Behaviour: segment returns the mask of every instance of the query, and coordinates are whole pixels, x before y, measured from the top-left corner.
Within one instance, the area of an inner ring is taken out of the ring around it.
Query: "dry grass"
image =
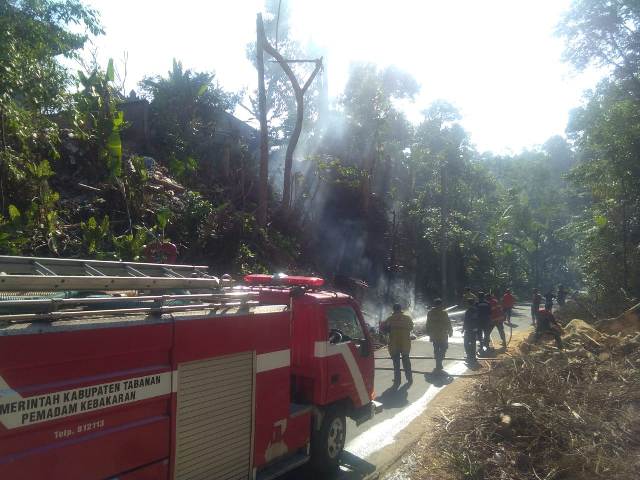
[[[431,458],[417,459],[409,477],[413,479],[432,479],[433,456],[445,460],[453,478],[470,479],[527,479],[536,480],[567,479],[625,479],[640,478],[640,335],[622,337],[602,334],[583,323],[571,322],[564,338],[566,350],[562,352],[548,345],[522,344],[522,353],[497,365],[487,381],[477,384],[465,402],[443,415]]]

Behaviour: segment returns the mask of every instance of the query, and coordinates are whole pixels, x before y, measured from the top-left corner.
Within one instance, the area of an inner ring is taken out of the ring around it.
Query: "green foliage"
[[[92,178],[101,179],[105,176],[111,180],[121,177],[123,172],[121,132],[125,126],[123,112],[117,109],[117,93],[113,85],[113,61],[109,60],[106,72],[95,70],[88,76],[79,71],[77,76],[80,89],[75,96],[75,108],[73,112],[73,124],[76,128],[76,135],[86,150],[84,154],[85,160],[82,166]]]
[[[239,99],[237,94],[227,93],[214,82],[214,74],[185,70],[180,62],[174,59],[172,70],[164,77],[146,77],[140,85],[144,93],[151,99],[150,120],[154,145],[160,157],[170,169],[171,173],[183,181],[195,181],[194,175],[198,166],[197,159],[203,161],[209,158],[214,147],[214,136],[220,112],[233,109]]]
[[[82,243],[83,255],[94,258],[105,259],[113,259],[129,261],[138,261],[142,260],[145,245],[149,237],[149,233],[147,229],[143,227],[136,228],[134,232],[117,236],[113,235],[112,228],[110,224],[109,217],[105,215],[101,221],[97,221],[92,215],[86,222],[81,222]]]
[[[168,224],[170,219],[171,213],[168,209],[162,208],[156,212],[156,224],[161,233],[161,236],[164,237],[164,231]]]
[[[7,198],[14,199],[14,207],[23,213],[18,219],[14,209],[10,224],[1,226],[6,250],[13,251],[20,250],[35,251],[45,248],[55,253],[59,234],[56,207],[58,195],[49,188],[48,179],[52,173],[49,161],[59,159],[59,129],[52,117],[67,105],[69,76],[65,68],[58,63],[56,56],[74,57],[84,44],[88,33],[98,34],[101,30],[93,11],[75,0],[7,0],[0,3],[0,110],[0,187],[1,197],[0,214],[8,214]],[[77,33],[83,29],[87,33]]]
[[[580,161],[568,176],[579,195],[588,201],[573,226],[580,246],[580,260],[589,288],[600,298],[627,300],[640,294],[640,279],[632,272],[637,272],[640,265],[640,202],[640,166],[637,160],[640,149],[640,118],[637,101],[619,82],[605,80],[589,97],[585,106],[575,111],[570,122],[569,130],[579,149]]]
[[[22,215],[15,205],[9,205],[9,212],[11,218],[7,219],[0,214],[0,253],[2,254],[17,255],[21,253],[28,242],[28,237],[24,234],[23,223],[21,220]]]
[[[104,258],[105,252],[108,248],[110,239],[110,228],[109,217],[105,215],[100,223],[93,216],[88,219],[87,222],[82,222],[80,227],[82,234],[82,246],[85,251],[85,253],[91,257],[96,256],[99,258]]]
[[[58,249],[58,242],[61,232],[57,209],[59,194],[51,190],[48,180],[54,174],[48,161],[44,160],[38,163],[27,162],[24,182],[28,193],[31,197],[31,203],[21,209],[11,203],[8,208],[9,221],[0,222],[0,236],[5,244],[0,249],[15,253],[23,249],[34,252],[44,248],[55,253]]]
[[[567,58],[580,69],[592,64],[612,66],[612,76],[589,95],[584,106],[573,113],[568,131],[571,143],[556,135],[538,149],[506,157],[476,153],[460,123],[460,115],[453,105],[440,100],[427,107],[422,123],[413,127],[399,108],[399,101],[412,100],[420,87],[412,77],[394,67],[354,64],[337,111],[321,113],[320,88],[309,91],[302,141],[312,153],[295,177],[295,213],[285,218],[274,211],[269,227],[260,229],[254,216],[257,174],[254,156],[233,134],[221,144],[219,126],[236,106],[240,96],[220,89],[213,73],[193,72],[176,60],[167,76],[147,77],[140,86],[150,103],[151,154],[160,162],[149,172],[144,157],[124,154],[121,135],[126,126],[119,104],[113,60],[102,70],[76,74],[77,93],[69,94],[72,78],[55,57],[76,55],[89,34],[101,33],[94,12],[75,0],[11,0],[0,3],[0,202],[0,252],[60,254],[131,260],[141,259],[146,242],[172,239],[180,248],[181,261],[201,262],[242,273],[294,269],[302,262],[330,276],[338,273],[363,278],[390,291],[393,284],[430,298],[447,294],[452,300],[465,285],[488,289],[577,286],[583,273],[588,287],[601,296],[624,298],[639,295],[640,247],[640,121],[638,72],[640,65],[640,11],[633,2],[575,1],[559,32],[567,39]],[[276,63],[266,62],[267,97],[274,158],[293,128],[295,104],[288,80]],[[265,29],[271,41],[285,57],[296,58],[302,48],[290,38],[286,6],[277,19],[278,1],[268,1]],[[332,116],[334,128],[319,128],[318,117]],[[296,74],[304,78],[310,65],[295,64]],[[440,278],[446,273],[448,291],[442,292]],[[187,187],[167,186],[175,178]]]
[[[311,159],[316,163],[317,175],[319,180],[326,183],[331,183],[349,188],[356,189],[360,184],[364,174],[359,168],[342,164],[340,159],[324,156],[317,156]]]
[[[637,76],[640,65],[640,6],[633,0],[604,1],[600,0],[574,0],[570,9],[565,15],[558,27],[558,34],[566,40],[565,59],[581,70],[592,64],[613,69],[614,76],[623,81],[638,93],[640,89],[640,82]]]
[[[558,28],[558,33],[566,39],[566,58],[580,70],[592,65],[604,66],[610,71],[609,78],[602,81],[594,91],[588,93],[585,104],[573,112],[567,130],[577,149],[579,161],[568,177],[582,203],[580,213],[570,226],[571,233],[579,248],[579,261],[590,291],[598,301],[628,302],[640,295],[640,280],[636,273],[640,264],[640,165],[637,160],[640,150],[640,121],[638,95],[640,91],[640,81],[637,74],[640,63],[640,10],[637,3],[632,1],[601,2],[593,0],[576,0]]]
[[[256,255],[247,244],[243,242],[239,246],[234,263],[234,270],[242,274],[255,273],[268,273],[256,260]]]
[[[133,233],[129,233],[119,236],[113,237],[113,244],[115,248],[115,255],[117,259],[132,261],[140,261],[144,260],[143,257],[144,248],[149,238],[148,231],[142,227],[138,227]]]

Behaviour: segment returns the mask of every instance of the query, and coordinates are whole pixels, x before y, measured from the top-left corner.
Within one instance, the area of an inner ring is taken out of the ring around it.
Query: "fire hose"
[[[447,373],[442,376],[466,378],[467,377],[475,377],[487,375],[493,370],[494,367],[488,366],[488,370],[480,372],[464,374],[453,374]],[[429,372],[411,369],[412,374],[423,374],[421,375],[433,374],[433,372]],[[389,371],[393,371],[394,369],[390,367],[377,367],[374,369],[378,370]]]
[[[488,368],[487,371],[468,374],[446,374],[451,377],[475,377],[489,374],[493,369],[490,362],[500,361],[504,358],[492,357],[479,357],[478,361],[485,361]],[[411,355],[410,354],[409,359],[416,360],[435,360],[435,356]],[[508,341],[506,341],[507,347],[510,343],[513,335],[513,325],[510,319],[508,325],[510,328]],[[460,361],[467,361],[467,358],[451,357],[443,357],[443,360]],[[427,372],[411,369],[412,373],[425,375],[433,372]],[[382,357],[377,356],[374,360],[390,360],[393,358],[389,356]],[[391,371],[395,369],[388,367],[377,367],[374,369],[379,370]]]

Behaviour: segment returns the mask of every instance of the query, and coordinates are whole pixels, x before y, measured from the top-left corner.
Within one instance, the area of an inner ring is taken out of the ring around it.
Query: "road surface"
[[[404,382],[399,389],[392,389],[393,375],[391,360],[379,359],[376,363],[375,383],[376,399],[384,405],[383,411],[367,422],[358,427],[351,419],[347,420],[346,450],[343,456],[343,470],[333,479],[340,480],[361,480],[375,478],[376,466],[368,461],[373,455],[395,442],[394,437],[414,419],[424,411],[428,403],[443,387],[455,380],[455,375],[470,373],[462,361],[449,360],[444,362],[444,370],[454,376],[432,375],[435,364],[435,360],[419,359],[412,360],[412,369],[414,373],[414,382],[410,388]],[[454,358],[464,358],[461,328],[462,312],[449,312],[454,324],[454,335],[449,340],[449,346],[446,356]],[[512,317],[513,333],[524,331],[530,328],[530,316],[528,307],[517,307]],[[420,337],[412,342],[412,356],[433,356],[432,346],[427,337]],[[310,472],[301,470],[292,473],[287,479],[312,478]],[[496,348],[501,345],[498,333],[494,328],[492,335],[492,342]],[[426,317],[413,319],[418,330],[423,329]],[[387,348],[376,351],[376,357],[388,357]],[[508,340],[510,335],[509,327],[505,325],[505,332]]]

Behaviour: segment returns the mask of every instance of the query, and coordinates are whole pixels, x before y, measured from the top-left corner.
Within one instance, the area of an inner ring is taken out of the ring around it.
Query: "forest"
[[[381,299],[413,305],[429,303],[437,296],[455,304],[464,287],[498,291],[510,288],[525,299],[533,288],[554,289],[560,284],[595,299],[605,312],[640,296],[640,8],[635,1],[575,0],[556,30],[565,43],[565,60],[579,71],[595,64],[607,74],[573,111],[564,136],[554,136],[538,147],[510,156],[478,151],[460,123],[461,115],[451,103],[443,100],[424,106],[422,122],[411,124],[398,104],[413,99],[421,88],[414,78],[393,66],[355,63],[340,98],[330,103],[322,85],[322,51],[307,51],[289,35],[286,7],[277,15],[278,2],[268,1],[263,17],[265,41],[284,58],[317,59],[291,67],[306,91],[297,93],[281,65],[264,52],[265,106],[269,153],[268,185],[260,174],[259,132],[257,123],[229,130],[222,127],[239,107],[259,119],[259,93],[224,91],[213,71],[191,71],[177,59],[167,58],[168,73],[144,78],[133,92],[124,92],[122,78],[126,66],[111,60],[105,65],[86,57],[85,43],[103,32],[98,13],[78,0],[0,0],[0,254],[132,260],[145,260],[145,246],[169,241],[178,247],[178,262],[208,265],[216,274],[259,272],[315,273],[335,284],[362,281]],[[131,104],[146,104],[143,142],[127,108]],[[286,160],[290,138],[301,135],[289,166]],[[252,42],[245,51],[258,68],[260,55]],[[302,131],[296,132],[296,118],[302,113]],[[304,98],[304,111],[296,103],[297,95]],[[83,67],[70,69],[71,60]]]

